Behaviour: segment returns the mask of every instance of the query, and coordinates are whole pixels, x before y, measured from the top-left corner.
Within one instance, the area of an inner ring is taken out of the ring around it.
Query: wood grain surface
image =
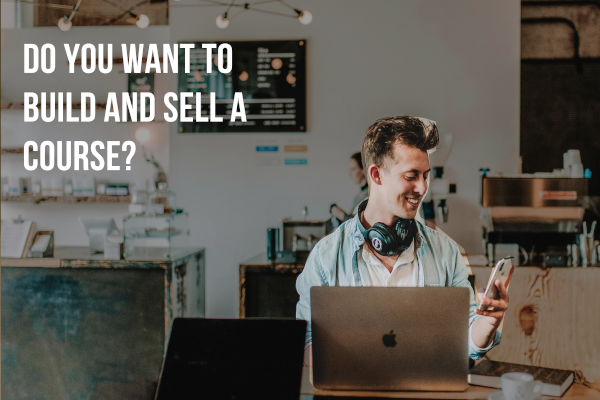
[[[516,267],[509,288],[509,308],[504,319],[501,344],[489,352],[487,356],[491,360],[570,370],[580,370],[588,381],[592,382],[600,378],[600,312],[598,308],[600,304],[600,268],[556,268],[544,269],[533,267]],[[476,286],[485,286],[492,268],[480,267],[471,267],[471,271],[476,277]]]
[[[379,398],[398,398],[421,399],[469,399],[486,400],[491,393],[498,391],[499,389],[470,385],[467,390],[460,392],[391,392],[357,391],[325,390],[315,389],[312,384],[312,368],[304,366],[303,371],[301,389],[301,395],[307,395],[341,397]],[[581,384],[573,384],[560,399],[565,400],[600,400],[600,393],[584,386]],[[543,399],[559,399],[556,397],[542,396]]]

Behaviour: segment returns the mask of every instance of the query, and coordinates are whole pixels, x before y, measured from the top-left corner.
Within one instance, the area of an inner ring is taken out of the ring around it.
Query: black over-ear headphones
[[[383,256],[391,256],[400,254],[410,246],[417,232],[416,222],[412,219],[407,219],[399,218],[397,222],[391,227],[383,223],[379,222],[370,228],[365,229],[360,220],[361,213],[365,210],[368,200],[366,200],[358,206],[358,226],[365,240],[369,242],[374,250],[379,254]]]

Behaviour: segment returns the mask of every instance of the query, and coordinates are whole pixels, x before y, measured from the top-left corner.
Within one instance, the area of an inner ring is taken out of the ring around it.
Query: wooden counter
[[[492,360],[570,370],[581,370],[587,380],[592,382],[600,379],[600,268],[596,267],[555,268],[543,269],[535,267],[516,267],[509,288],[509,306],[503,323],[501,344],[489,352],[487,357]],[[485,287],[492,269],[488,267],[470,267],[475,276],[477,286]]]
[[[125,260],[105,260],[102,255],[91,255],[88,247],[55,247],[55,259],[1,259],[1,361],[2,397],[8,399],[69,399],[80,398],[101,399],[151,399],[157,383],[170,327],[173,319],[178,316],[201,317],[205,316],[205,292],[204,249],[184,249],[165,259],[163,250],[153,249],[143,256]]]
[[[301,393],[303,395],[342,397],[381,398],[397,398],[420,399],[461,399],[486,400],[490,394],[499,390],[499,389],[470,385],[466,391],[458,392],[389,392],[326,390],[315,389],[312,384],[312,369],[306,366],[303,370]],[[600,400],[600,392],[589,388],[579,383],[573,383],[561,398],[546,396],[542,396],[543,399],[582,400]]]
[[[553,268],[545,269],[534,267],[516,267],[509,289],[509,307],[501,329],[503,336],[500,345],[488,353],[487,358],[499,361],[561,369],[580,370],[588,381],[593,382],[600,379],[600,267]],[[298,297],[295,287],[295,279],[304,267],[304,260],[294,263],[278,263],[267,260],[265,253],[240,264],[240,317],[294,317]],[[493,268],[485,266],[471,266],[470,270],[477,287],[485,287]]]

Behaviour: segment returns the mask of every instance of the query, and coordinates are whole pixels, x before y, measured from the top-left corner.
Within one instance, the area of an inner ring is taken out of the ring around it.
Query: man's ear
[[[372,164],[368,169],[368,174],[371,182],[375,183],[373,184],[381,185],[381,168],[374,164]]]

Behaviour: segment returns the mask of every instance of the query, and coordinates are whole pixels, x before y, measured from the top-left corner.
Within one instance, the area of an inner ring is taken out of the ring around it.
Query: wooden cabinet
[[[296,304],[299,298],[295,288],[296,279],[304,267],[305,258],[292,263],[285,263],[267,260],[265,252],[239,265],[239,318],[260,317],[280,317],[295,318]]]
[[[155,256],[144,260],[105,260],[97,256],[90,256],[89,249],[84,247],[56,247],[54,259],[2,259],[1,278],[1,374],[3,399],[73,399],[78,398],[101,399],[153,399],[172,320],[176,317],[203,317],[205,313],[204,249],[192,249],[181,251],[169,260],[163,258],[161,251],[157,250]]]

